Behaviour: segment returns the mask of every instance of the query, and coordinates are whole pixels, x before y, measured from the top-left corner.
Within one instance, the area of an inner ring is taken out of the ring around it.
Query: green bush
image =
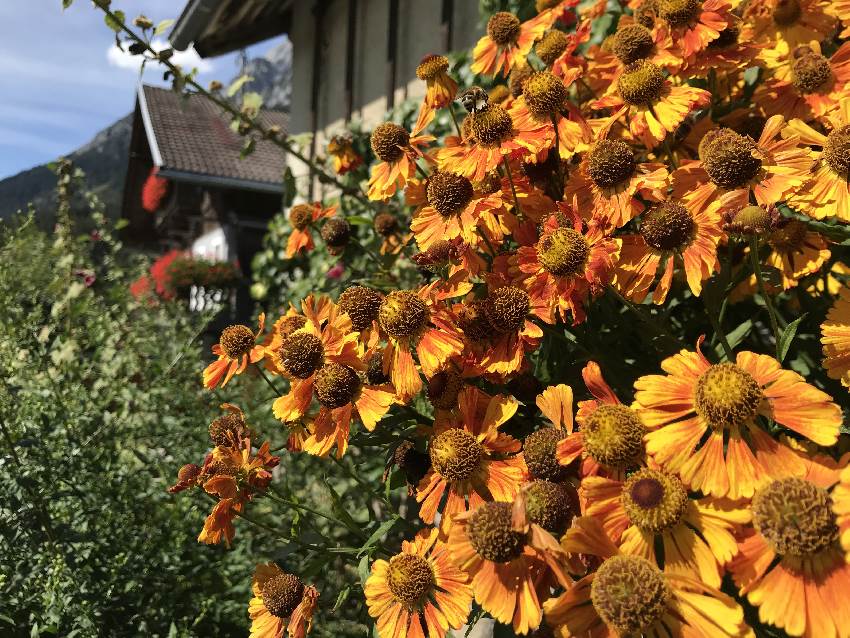
[[[113,238],[96,201],[91,196],[93,234],[75,237],[61,201],[76,178],[66,169],[60,194],[60,226],[55,236],[39,230],[31,217],[0,228],[0,456],[0,636],[143,636],[236,635],[246,633],[250,569],[244,543],[231,553],[215,547],[200,552],[195,539],[203,523],[205,503],[170,496],[166,491],[179,458],[188,453],[202,458],[207,446],[210,401],[202,399],[197,339],[207,319],[189,313],[182,304],[137,302],[129,293],[129,283],[142,269],[127,263],[126,252]]]

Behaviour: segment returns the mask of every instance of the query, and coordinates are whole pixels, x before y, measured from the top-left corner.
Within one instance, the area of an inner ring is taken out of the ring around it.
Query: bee
[[[472,86],[461,94],[456,101],[461,103],[467,112],[472,114],[484,111],[489,107],[489,97],[487,92],[479,86]]]

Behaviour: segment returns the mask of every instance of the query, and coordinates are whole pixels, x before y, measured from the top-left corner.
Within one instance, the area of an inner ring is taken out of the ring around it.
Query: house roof
[[[196,51],[203,57],[221,55],[288,32],[291,24],[291,10],[292,0],[189,0],[172,30],[169,39],[175,49],[184,50],[193,42]]]
[[[230,128],[231,118],[217,106],[202,96],[183,97],[168,89],[142,85],[138,89],[139,107],[153,161],[162,176],[173,180],[267,192],[283,192],[282,181],[286,158],[282,149],[267,140],[258,141],[253,152],[244,158],[239,157],[245,139]],[[288,118],[283,112],[262,110],[258,117],[265,126],[277,125],[285,132]]]

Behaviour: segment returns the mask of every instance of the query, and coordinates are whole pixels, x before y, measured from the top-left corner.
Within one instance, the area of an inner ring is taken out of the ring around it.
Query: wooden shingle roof
[[[257,141],[254,151],[243,159],[240,155],[245,139],[230,128],[231,117],[203,96],[182,97],[169,89],[142,85],[138,92],[139,105],[154,164],[159,168],[159,174],[172,180],[272,192],[281,192],[285,160],[284,151],[268,140]],[[285,133],[288,118],[284,112],[263,110],[258,117],[265,126],[277,125]]]

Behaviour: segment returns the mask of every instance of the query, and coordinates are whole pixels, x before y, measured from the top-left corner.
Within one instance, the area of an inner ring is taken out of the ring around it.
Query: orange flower
[[[591,517],[583,517],[576,520],[562,540],[562,546],[568,552],[601,558],[599,568],[576,582],[560,595],[544,603],[546,621],[558,638],[583,638],[591,636],[607,637],[636,635],[687,638],[699,636],[726,637],[747,635],[743,611],[732,598],[712,587],[667,569],[663,571],[643,557],[622,554],[606,536],[599,523]]]
[[[425,112],[449,107],[455,98],[457,91],[457,83],[448,75],[449,59],[441,55],[430,54],[423,57],[416,69],[416,74],[419,79],[426,82],[426,92],[420,112],[420,119],[426,117]]]
[[[457,329],[452,324],[443,304],[438,301],[432,287],[425,286],[418,291],[393,291],[386,296],[380,307],[378,318],[381,327],[387,336],[388,343],[384,353],[384,372],[389,374],[400,400],[407,401],[421,390],[422,383],[410,350],[416,351],[422,369],[426,376],[433,376],[449,358],[460,353],[463,348],[463,341]],[[458,296],[466,293],[470,289],[465,287],[449,294]]]
[[[722,32],[736,20],[731,11],[731,4],[725,0],[686,1],[676,0],[660,0],[656,4],[656,14],[663,24],[659,31],[669,33],[675,45],[681,49],[684,58],[690,58],[706,50],[712,42],[717,40]]]
[[[475,369],[481,373],[507,375],[520,370],[523,365],[526,353],[536,349],[543,335],[541,328],[531,321],[529,315],[546,317],[551,322],[547,303],[540,302],[544,307],[533,309],[527,292],[512,285],[500,278],[491,276],[489,286],[490,291],[485,299],[470,298],[452,309],[467,341],[469,354],[476,362]]]
[[[647,428],[634,410],[622,404],[604,379],[597,363],[589,362],[581,372],[587,388],[595,399],[579,402],[576,417],[581,429],[574,433],[570,424],[568,435],[558,443],[556,454],[559,464],[566,466],[571,464],[577,459],[581,459],[579,473],[580,477],[602,475],[624,480],[627,472],[643,464],[645,456],[643,441]],[[570,389],[569,396],[569,409],[571,413],[572,393]]]
[[[606,139],[607,129],[597,133],[597,140],[589,152],[585,154],[577,170],[572,171],[565,189],[565,199],[569,201],[576,196],[579,211],[584,211],[585,220],[594,216],[607,227],[619,228],[638,215],[645,208],[638,197],[657,200],[662,198],[668,187],[667,181],[668,175],[665,164],[656,162],[637,163],[635,150],[624,141]]]
[[[358,336],[352,329],[351,320],[347,314],[340,311],[339,306],[321,297],[318,307],[310,294],[301,305],[306,321],[302,327],[292,332],[268,349],[269,356],[277,371],[290,379],[290,390],[287,395],[277,398],[272,406],[275,417],[284,422],[292,422],[306,414],[311,402],[318,372],[324,365],[331,363],[358,369],[363,367],[359,357]]]
[[[611,108],[617,110],[612,117],[613,121],[626,116],[631,134],[651,149],[663,141],[668,133],[673,133],[691,112],[709,104],[711,97],[709,91],[685,85],[677,86],[665,77],[660,67],[646,60],[638,60],[626,66],[620,73],[616,82],[612,82],[604,96],[590,105],[595,109]]]
[[[507,158],[535,155],[550,144],[552,137],[549,132],[551,125],[539,124],[530,119],[522,122],[522,126],[511,117],[510,113],[500,106],[491,103],[485,109],[469,114],[463,124],[464,140],[451,136],[445,139],[445,146],[437,151],[436,156],[440,169],[457,173],[475,182],[482,182],[492,172],[496,171]]]
[[[266,489],[272,478],[270,470],[279,464],[279,458],[270,454],[268,441],[264,442],[255,455],[252,455],[250,439],[246,437],[240,443],[240,447],[217,446],[207,458],[198,481],[206,492],[217,497],[218,501],[205,521],[203,529],[197,540],[207,544],[217,544],[223,541],[229,547],[235,535],[233,519],[243,511],[244,505],[252,500],[255,494]]]
[[[720,31],[719,36],[710,42],[706,48],[690,57],[686,61],[683,69],[692,75],[707,77],[713,70],[718,81],[729,80],[723,77],[733,72],[745,70],[759,54],[767,43],[758,43],[754,41],[755,35],[752,25],[733,18],[724,29]]]
[[[824,359],[823,364],[830,378],[839,379],[843,385],[850,387],[850,288],[843,287],[821,326],[821,342],[823,346]]]
[[[358,154],[354,148],[352,138],[348,135],[335,135],[329,141],[327,145],[327,152],[332,157],[334,170],[337,174],[342,175],[347,173],[359,167],[363,162],[363,157]]]
[[[781,114],[788,120],[797,118],[807,121],[824,116],[836,108],[840,99],[847,94],[845,88],[850,80],[850,43],[845,43],[828,59],[821,54],[821,45],[814,41],[797,48],[781,57],[774,57],[771,67],[776,69],[774,77],[768,79],[756,89],[752,100],[768,115]],[[765,50],[763,56],[767,59],[774,50]]]
[[[832,490],[831,495],[833,506],[833,512],[836,516],[836,522],[839,528],[840,535],[839,540],[842,547],[846,553],[844,557],[850,557],[850,464],[841,470],[839,476],[839,482]],[[846,561],[850,564],[850,559]],[[842,460],[846,461],[846,457]]]
[[[248,611],[252,622],[251,627],[250,638],[282,638],[285,630],[289,638],[304,638],[310,631],[319,593],[315,587],[306,585],[295,575],[284,572],[273,562],[257,564],[252,581],[252,590],[253,596],[250,601]]]
[[[446,545],[439,539],[437,529],[424,529],[419,531],[413,541],[404,541],[400,552],[388,561],[381,559],[374,562],[364,588],[369,614],[375,619],[379,638],[425,638],[444,638],[449,629],[459,629],[467,620],[472,600],[472,593],[467,576],[450,561]]]
[[[828,5],[826,10],[828,14],[834,16],[840,20],[843,30],[839,33],[837,37],[843,39],[850,37],[850,0],[832,0]]]
[[[581,74],[581,68],[575,67],[563,77],[559,76],[547,71],[533,73],[523,84],[523,93],[513,103],[509,111],[511,117],[518,129],[523,130],[541,129],[545,131],[544,146],[549,149],[554,146],[557,140],[560,157],[568,161],[589,138],[590,131],[580,113],[568,100],[568,88]],[[557,134],[553,121],[557,121]]]
[[[739,544],[739,553],[729,566],[734,582],[752,605],[758,607],[759,621],[784,629],[788,635],[815,638],[846,635],[850,619],[850,611],[843,602],[850,593],[850,566],[846,563],[840,546],[838,518],[832,509],[831,489],[838,479],[838,471],[830,471],[814,479],[786,478],[769,483],[756,492],[751,504],[754,526],[745,529]]]
[[[803,143],[820,147],[820,151],[812,151],[815,159],[815,164],[802,187],[788,199],[789,205],[816,219],[835,217],[843,221],[850,221],[850,186],[847,179],[850,168],[850,97],[845,97],[840,100],[837,109],[823,118],[830,129],[829,133],[825,135],[799,120],[792,120],[783,132],[783,136],[798,137]]]
[[[584,477],[580,490],[584,514],[598,518],[608,535],[626,555],[640,556],[671,573],[683,575],[714,588],[721,587],[723,568],[737,553],[736,528],[750,522],[750,512],[735,507],[730,501],[709,498],[693,499],[677,477],[656,469],[642,468],[621,481],[597,476]],[[656,547],[664,547],[661,556],[657,554]]]
[[[498,74],[507,75],[515,65],[525,61],[535,41],[540,38],[550,25],[546,23],[552,17],[548,14],[542,19],[536,18],[523,23],[513,14],[506,12],[498,12],[491,16],[487,25],[487,34],[480,39],[473,50],[473,61],[470,67],[473,73],[494,76]]]
[[[832,33],[836,25],[836,20],[830,13],[832,2],[825,0],[753,0],[745,4],[744,19],[753,24],[757,41],[765,41],[772,47],[786,51],[792,50],[798,46],[815,40],[819,42]]]
[[[770,437],[759,423],[759,417],[769,419],[823,446],[836,443],[842,418],[840,408],[832,402],[830,396],[808,384],[797,373],[784,369],[771,357],[750,352],[739,352],[736,361],[711,365],[699,351],[700,337],[697,352],[683,351],[664,360],[661,366],[668,376],[650,375],[636,380],[635,407],[651,431],[645,438],[647,452],[664,470],[678,475],[689,488],[719,497],[739,498],[748,497],[772,478],[802,474],[805,468],[802,461],[794,451]]]
[[[557,213],[552,215],[543,223],[540,237],[535,246],[520,246],[515,255],[510,258],[510,272],[515,284],[523,287],[528,293],[533,307],[539,307],[543,301],[565,320],[569,311],[575,325],[584,319],[583,305],[591,293],[595,293],[608,283],[616,259],[620,251],[620,241],[607,236],[600,226],[594,224],[582,231],[584,225],[570,207],[559,201]]]
[[[417,171],[417,160],[421,158],[430,159],[419,147],[429,143],[434,137],[420,134],[433,118],[433,111],[426,116],[420,117],[412,133],[408,133],[404,128],[391,122],[382,123],[373,130],[370,140],[372,149],[380,162],[372,167],[369,182],[368,199],[373,200],[385,200],[393,196],[399,188],[403,188]]]
[[[244,372],[248,363],[257,363],[264,358],[264,347],[256,344],[256,340],[263,331],[265,320],[265,313],[260,313],[258,321],[259,325],[257,332],[253,333],[249,327],[242,325],[233,325],[223,329],[218,343],[212,346],[212,353],[218,356],[217,360],[209,364],[203,372],[203,383],[205,388],[212,389],[218,386],[220,381],[223,387],[234,376]]]
[[[415,196],[423,203],[414,212],[410,227],[421,250],[427,250],[440,241],[452,241],[459,238],[466,244],[480,242],[479,225],[485,226],[486,222],[482,215],[500,210],[502,206],[501,194],[480,194],[476,193],[471,182],[464,176],[446,171],[434,171],[423,184],[415,183],[408,187],[408,192],[412,189],[424,189],[424,197]]]
[[[315,247],[311,231],[316,229],[316,224],[320,219],[333,217],[336,213],[338,207],[334,205],[324,209],[319,201],[312,204],[298,204],[292,207],[289,214],[289,219],[293,229],[288,240],[286,250],[286,257],[290,259],[303,250],[312,251]]]
[[[477,509],[457,515],[447,540],[452,559],[469,577],[477,603],[498,622],[511,625],[516,633],[525,634],[539,626],[542,620],[541,599],[547,597],[556,581],[565,587],[569,581],[562,568],[567,558],[553,537],[539,526],[528,522],[524,508],[501,502],[491,502],[480,505]]]
[[[674,271],[677,263],[681,263],[689,286],[695,297],[701,294],[703,282],[718,269],[717,246],[722,234],[717,205],[695,192],[682,194],[680,199],[671,199],[661,202],[642,216],[638,233],[621,237],[622,246],[615,276],[614,284],[623,295],[639,303],[643,302],[652,289],[652,299],[655,304],[663,304],[671,288]],[[661,277],[655,282],[660,269]]]
[[[717,199],[722,208],[740,209],[750,204],[751,195],[759,205],[768,206],[787,199],[808,179],[812,161],[809,151],[798,147],[800,139],[791,129],[786,129],[784,118],[780,114],[767,119],[758,141],[726,128],[710,130],[699,144],[699,161],[684,162],[674,177],[673,194],[677,199],[692,190],[695,201]],[[781,132],[784,139],[777,139]]]
[[[429,445],[431,467],[419,484],[416,499],[421,504],[419,514],[424,523],[432,524],[445,495],[445,504],[442,508],[441,529],[446,533],[452,525],[454,515],[475,508],[489,500],[511,502],[518,492],[525,468],[518,441],[498,431],[499,427],[514,416],[518,405],[514,398],[502,395],[491,397],[474,387],[466,386],[459,392],[457,412],[437,416]]]

